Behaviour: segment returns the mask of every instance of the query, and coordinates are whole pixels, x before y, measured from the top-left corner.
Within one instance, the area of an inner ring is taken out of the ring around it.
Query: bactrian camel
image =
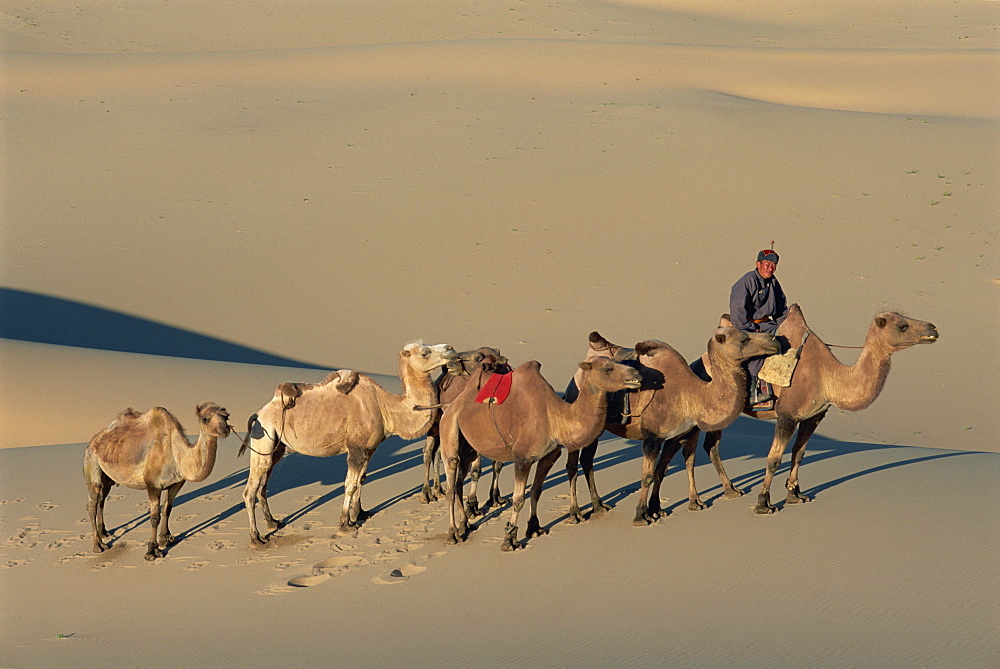
[[[347,469],[339,529],[342,534],[352,532],[365,515],[361,505],[361,489],[371,457],[380,443],[393,434],[408,440],[425,436],[433,421],[434,409],[421,408],[434,405],[437,401],[431,373],[442,366],[457,364],[457,355],[450,345],[427,345],[412,343],[403,348],[399,356],[399,375],[403,391],[400,395],[388,392],[368,376],[349,370],[334,371],[320,384],[281,384],[270,401],[248,420],[248,440],[239,451],[241,455],[247,448],[251,451],[248,481],[243,496],[250,522],[250,539],[255,546],[265,544],[256,525],[255,508],[258,502],[268,528],[274,530],[283,526],[270,512],[265,488],[274,467],[288,449],[306,455],[324,457],[347,453]]]
[[[225,409],[213,403],[206,403],[196,407],[200,431],[196,444],[189,443],[180,422],[165,408],[156,407],[142,414],[130,408],[119,414],[111,424],[92,438],[85,451],[83,472],[88,491],[88,513],[94,533],[93,551],[102,553],[110,546],[104,541],[111,538],[105,526],[104,509],[106,498],[114,484],[147,491],[152,534],[147,546],[146,561],[165,556],[164,549],[176,540],[169,530],[169,518],[175,498],[186,481],[201,482],[211,474],[216,460],[217,440],[230,435],[229,415]],[[162,491],[166,491],[166,501],[161,505]]]
[[[482,385],[494,372],[505,373],[510,371],[506,359],[497,348],[481,347],[477,349],[459,353],[459,364],[443,371],[435,383],[440,405],[446,406],[456,398],[469,383],[474,384],[477,389],[481,389]],[[440,412],[428,433],[423,452],[424,481],[419,500],[425,504],[443,497],[444,491],[441,486],[442,477],[439,438]],[[474,516],[480,515],[476,491],[482,468],[482,458],[478,457],[471,467],[471,486],[466,498],[467,513]],[[503,462],[494,462],[490,493],[487,505],[494,508],[503,504],[499,491],[499,476]]]
[[[441,420],[441,450],[448,478],[450,511],[449,544],[463,541],[468,529],[468,520],[462,500],[462,482],[466,467],[476,453],[494,460],[515,463],[515,480],[512,508],[501,549],[508,552],[518,547],[517,521],[524,502],[526,485],[533,465],[536,469],[531,489],[531,509],[526,538],[547,533],[540,526],[537,515],[537,506],[546,476],[559,455],[561,447],[578,449],[592,442],[602,431],[606,414],[608,392],[639,387],[641,380],[636,370],[602,357],[579,363],[582,372],[579,397],[571,404],[559,398],[540,372],[540,365],[536,360],[525,363],[514,369],[509,397],[502,403],[480,403],[476,401],[477,391],[471,384],[446,408]]]
[[[776,419],[775,432],[767,458],[764,481],[754,511],[758,514],[770,514],[777,510],[770,501],[770,489],[774,475],[780,467],[784,452],[793,434],[799,429],[791,450],[791,467],[787,484],[786,504],[807,502],[811,499],[801,492],[798,474],[808,441],[831,406],[854,412],[867,408],[880,394],[889,372],[892,354],[919,344],[935,343],[939,336],[937,329],[929,322],[912,319],[895,312],[878,313],[869,327],[860,356],[853,366],[844,365],[835,357],[828,346],[809,328],[798,304],[792,304],[786,319],[779,327],[776,334],[779,338],[784,337],[790,347],[797,348],[805,343],[788,387],[773,386],[777,399],[773,410],[757,412],[746,410],[747,415],[762,419]],[[718,450],[721,432],[715,431],[706,435],[705,448]]]
[[[618,436],[642,441],[643,455],[640,496],[633,523],[637,525],[646,525],[662,515],[659,490],[668,465],[677,451],[682,449],[689,482],[689,510],[704,509],[696,487],[694,472],[694,461],[700,430],[719,430],[736,420],[746,400],[747,376],[742,363],[751,358],[779,352],[780,346],[772,335],[765,333],[745,333],[731,327],[718,328],[708,343],[708,357],[719,371],[711,381],[700,380],[677,351],[662,341],[650,340],[638,343],[634,350],[613,344],[594,331],[589,338],[591,351],[606,351],[617,359],[632,359],[643,378],[643,389],[628,392],[628,415],[609,416],[605,429]],[[597,441],[582,450],[584,469],[595,510],[603,507],[596,489],[592,466]],[[725,473],[721,460],[717,452],[708,454],[725,485],[726,497],[736,497],[743,493],[734,489]],[[575,489],[576,465],[571,452],[567,462],[567,473],[571,483],[571,512],[580,513]]]

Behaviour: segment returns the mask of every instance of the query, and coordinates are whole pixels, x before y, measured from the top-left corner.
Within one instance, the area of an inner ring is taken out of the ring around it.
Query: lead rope
[[[513,458],[514,453],[512,448],[508,443],[498,425],[494,410],[494,405],[496,402],[494,398],[488,398],[486,402],[489,408],[490,414],[499,437]]]

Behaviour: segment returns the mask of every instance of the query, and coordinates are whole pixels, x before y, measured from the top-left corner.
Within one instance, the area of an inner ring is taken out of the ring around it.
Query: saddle
[[[506,373],[492,373],[479,391],[476,397],[476,403],[495,404],[502,404],[508,397],[510,393],[512,382],[513,371]]]

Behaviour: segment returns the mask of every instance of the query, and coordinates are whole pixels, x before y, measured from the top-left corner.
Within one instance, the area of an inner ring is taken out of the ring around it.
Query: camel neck
[[[865,343],[857,362],[851,366],[843,365],[830,354],[836,363],[832,374],[827,375],[828,380],[826,391],[832,403],[842,410],[858,411],[868,407],[878,396],[882,390],[890,369],[892,350],[883,344],[876,335],[873,324],[866,338]]]
[[[572,404],[559,400],[554,423],[558,428],[555,432],[555,436],[559,443],[571,450],[577,450],[592,443],[599,437],[605,423],[608,403],[607,392],[594,386],[590,381],[589,375],[585,374],[578,385],[580,394]]]
[[[408,365],[406,357],[400,356],[399,375],[403,392],[400,396],[383,391],[379,403],[384,422],[390,432],[405,439],[414,439],[425,434],[430,427],[435,414],[434,410],[414,410],[415,406],[435,404],[436,397],[429,373],[417,372]]]
[[[701,429],[708,431],[719,430],[729,425],[741,412],[746,399],[747,385],[747,374],[742,364],[738,363],[727,357],[710,352],[710,360],[713,371],[711,380],[707,382],[700,379],[691,371],[691,376],[699,384],[701,397],[698,403],[697,423]]]
[[[204,480],[211,474],[216,460],[217,450],[217,437],[206,433],[204,426],[196,443],[192,445],[180,434],[178,440],[184,443],[175,444],[175,458],[181,475],[186,481],[195,482],[200,482]]]

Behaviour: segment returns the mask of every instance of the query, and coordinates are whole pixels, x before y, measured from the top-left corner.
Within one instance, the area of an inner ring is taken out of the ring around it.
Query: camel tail
[[[241,442],[241,446],[236,457],[242,456],[248,448],[253,424],[258,419],[258,414],[254,414],[249,417],[247,425],[247,433]]]

